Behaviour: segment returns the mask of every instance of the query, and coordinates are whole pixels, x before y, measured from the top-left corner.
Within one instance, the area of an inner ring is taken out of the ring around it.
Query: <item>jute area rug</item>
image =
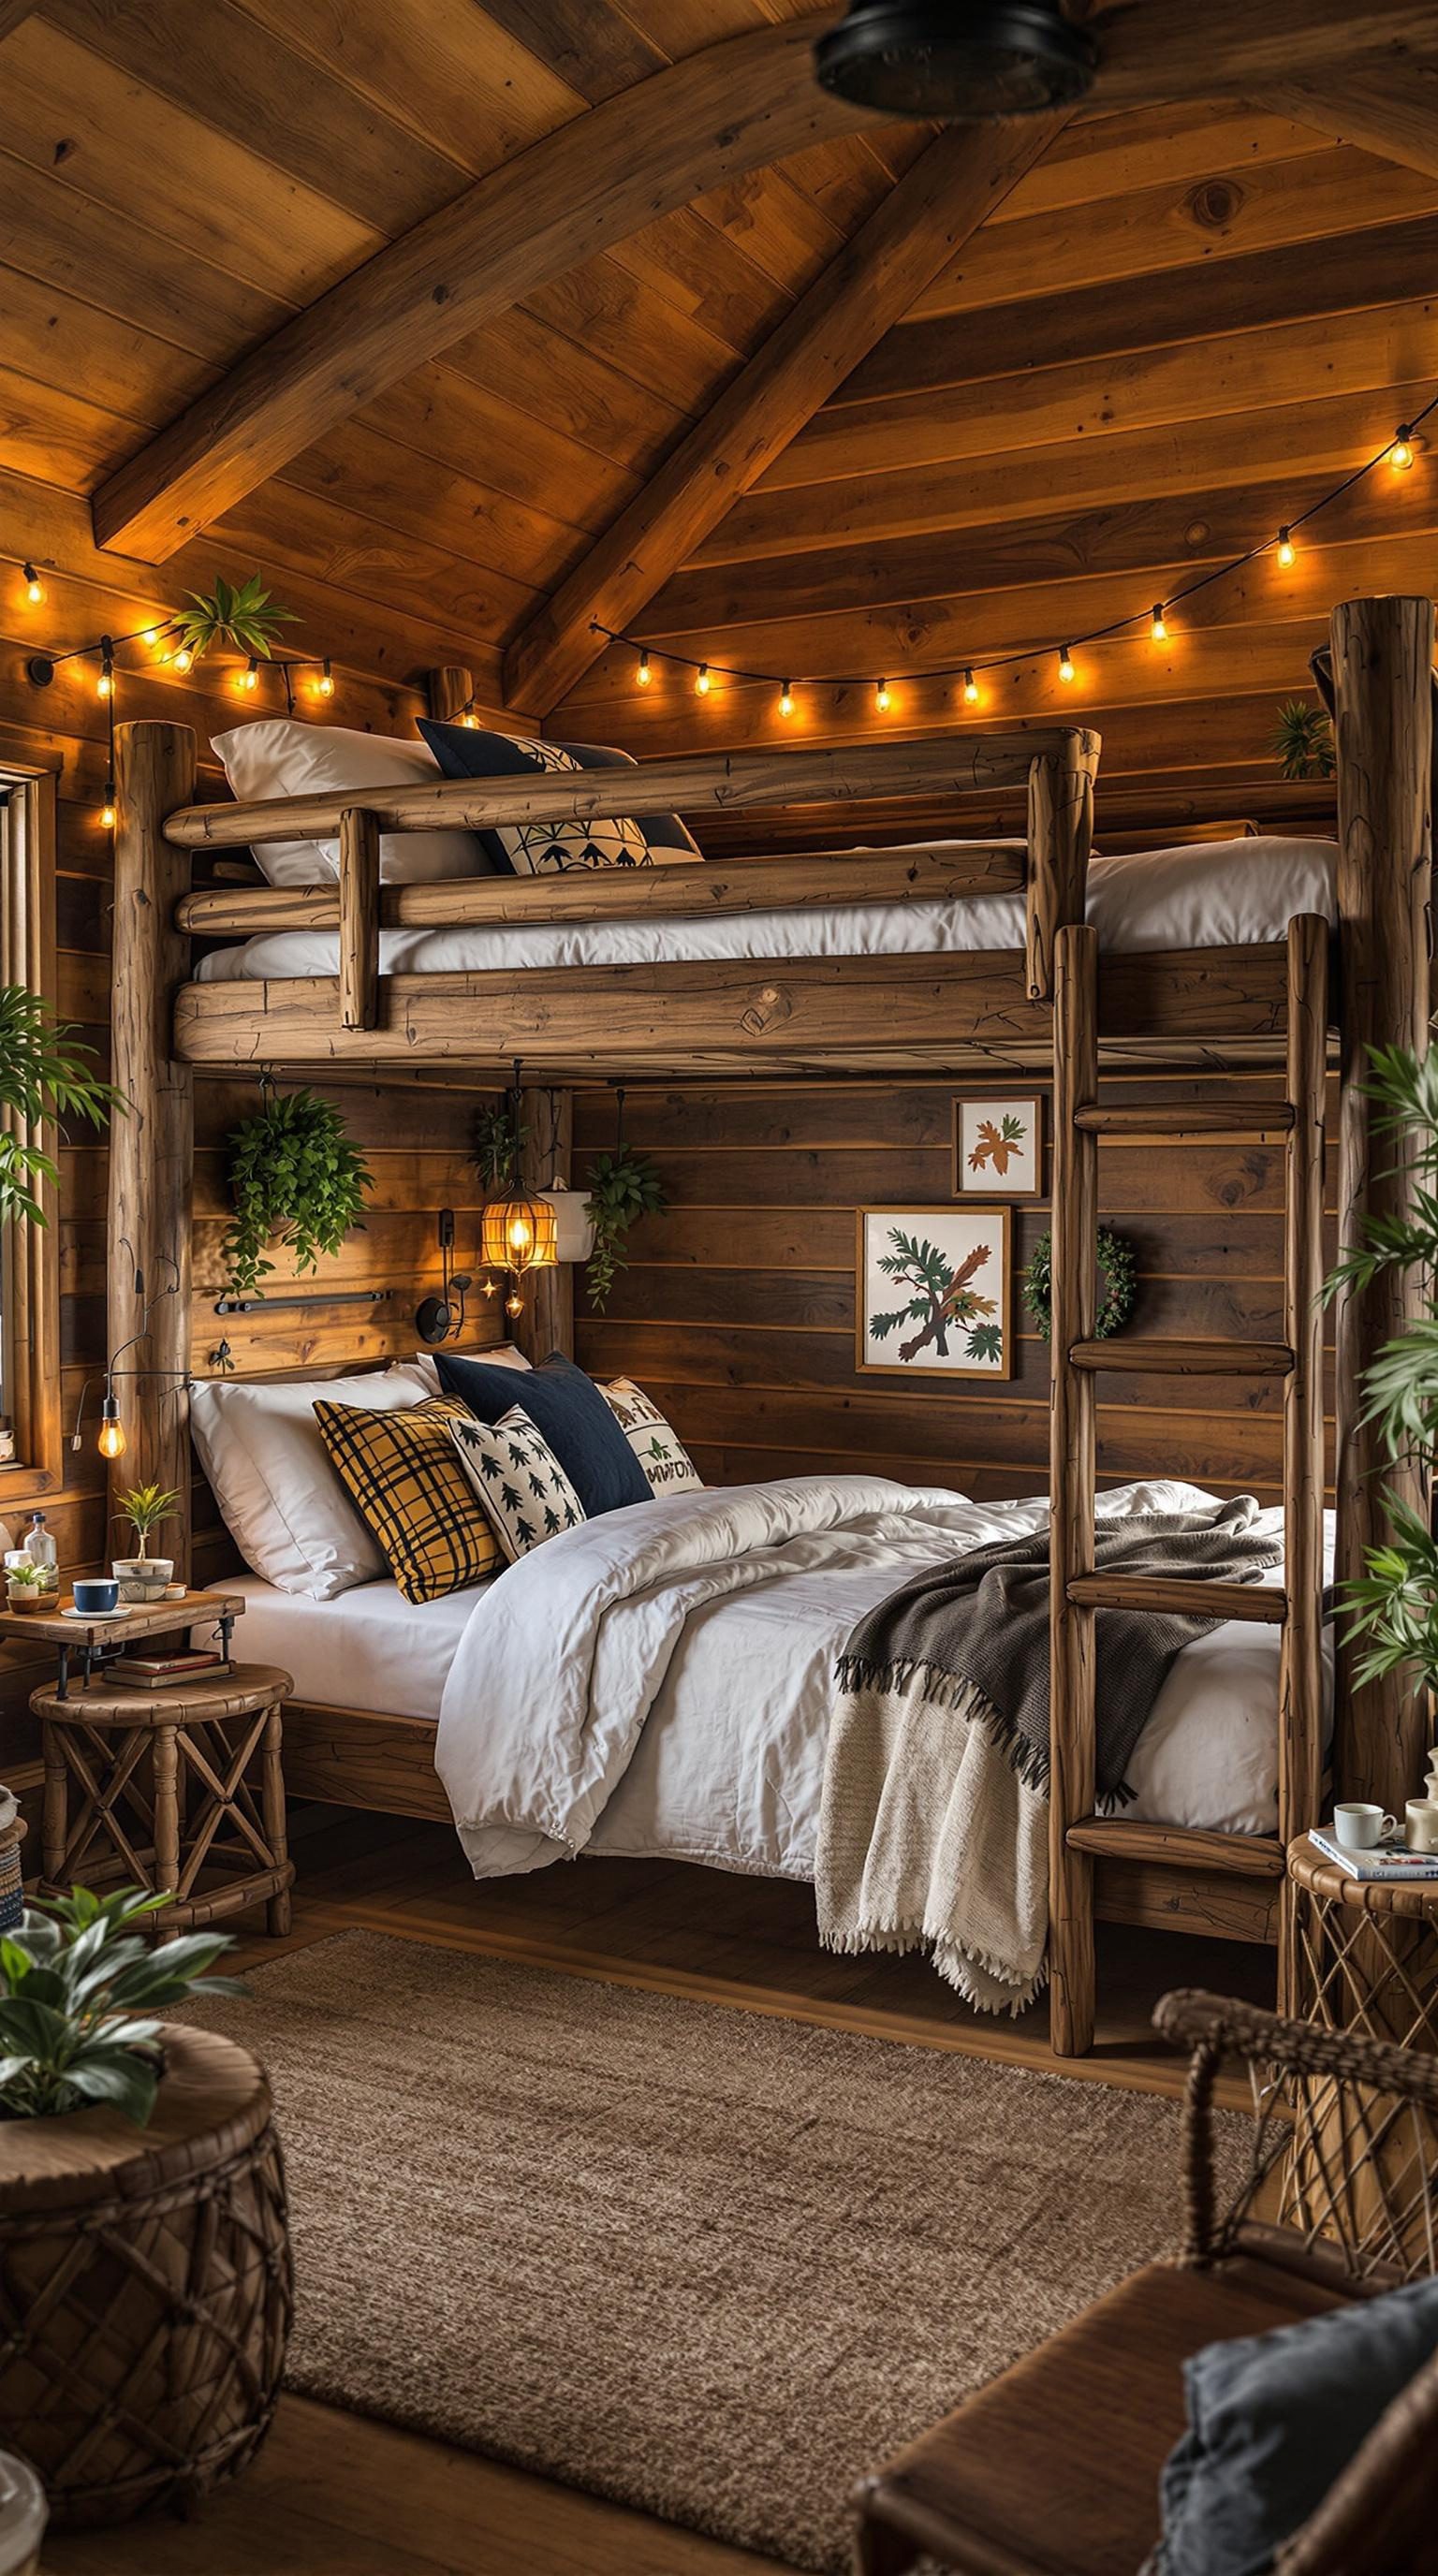
[[[337,2405],[400,2423],[814,2571],[847,2565],[846,2496],[857,2477],[1179,2234],[1178,2107],[1156,2098],[351,1930],[251,1972],[252,1999],[217,2001],[186,2015],[226,2031],[265,2060],[275,2088],[292,2200],[299,2308],[287,2384]]]

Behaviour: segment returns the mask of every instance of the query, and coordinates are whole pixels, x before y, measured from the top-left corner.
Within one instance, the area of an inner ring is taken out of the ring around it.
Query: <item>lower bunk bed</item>
[[[950,1490],[909,1489],[862,1477],[804,1477],[764,1486],[700,1490],[613,1512],[554,1539],[486,1583],[428,1602],[407,1601],[392,1581],[369,1581],[323,1602],[244,1576],[244,1654],[290,1671],[296,1687],[285,1718],[290,1793],[453,1820],[477,1877],[522,1873],[587,1853],[692,1863],[819,1884],[820,1933],[847,1947],[842,1843],[824,1813],[827,1745],[843,1702],[835,1672],[852,1630],[913,1573],[1046,1527],[1046,1499],[975,1505]],[[1122,1809],[1126,1821],[1236,1838],[1273,1836],[1278,1812],[1279,1643],[1276,1630],[1231,1618],[1194,1637],[1172,1660],[1126,1768]],[[983,2009],[1023,2009],[1042,1980],[1045,1805],[1002,1758],[965,1759],[946,1826],[943,1860],[957,1940],[938,1944],[944,1974]],[[1213,1511],[1216,1498],[1184,1483],[1120,1487],[1099,1498],[1102,1529],[1138,1516]],[[871,1913],[856,1948],[898,1947]],[[1282,1511],[1260,1513],[1254,1530],[1281,1548]],[[1325,1665],[1325,1747],[1331,1715],[1331,1665]],[[1260,1580],[1282,1585],[1281,1559]]]

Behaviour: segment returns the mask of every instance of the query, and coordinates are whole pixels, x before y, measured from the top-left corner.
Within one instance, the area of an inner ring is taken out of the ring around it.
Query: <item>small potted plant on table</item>
[[[14,1612],[38,1612],[45,1606],[49,1595],[48,1569],[25,1562],[17,1562],[6,1569],[6,1595],[8,1608]]]
[[[131,1558],[113,1560],[112,1572],[118,1583],[122,1601],[147,1602],[162,1598],[174,1575],[173,1559],[152,1554],[149,1544],[152,1532],[174,1517],[180,1502],[180,1493],[149,1483],[120,1496],[117,1517],[127,1521],[134,1532],[137,1553]]]
[[[272,2418],[293,2308],[282,2167],[264,2071],[242,2048],[212,2032],[155,2018],[160,2010],[198,1995],[243,1992],[232,1980],[207,1976],[229,1936],[191,1933],[152,1950],[138,1926],[171,1900],[124,1888],[102,1898],[79,1888],[26,1911],[19,1929],[0,1941],[0,2293],[7,2325],[0,2357],[0,2418],[7,2440],[40,2471],[57,2522],[113,2523],[159,2501],[185,2506],[252,2457]]]

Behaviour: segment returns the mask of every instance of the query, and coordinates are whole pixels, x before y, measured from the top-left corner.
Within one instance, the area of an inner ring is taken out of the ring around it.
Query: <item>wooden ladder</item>
[[[1283,1881],[1285,1843],[1319,1819],[1322,1763],[1323,1419],[1320,1311],[1329,925],[1319,916],[1301,915],[1287,929],[1287,1099],[1135,1109],[1098,1105],[1098,944],[1092,926],[1072,926],[1058,933],[1055,999],[1052,1216],[1050,1969],[1052,2046],[1059,2055],[1083,2055],[1092,2044],[1095,2011],[1094,1862],[1101,1855]],[[1151,1825],[1096,1815],[1095,1612],[1119,1606],[1281,1624],[1277,1836],[1243,1836]],[[1107,1368],[1128,1374],[1270,1376],[1284,1379],[1284,1588],[1094,1572],[1097,1378]],[[1096,1338],[1098,1150],[1101,1137],[1137,1134],[1206,1141],[1251,1136],[1255,1129],[1285,1131],[1284,1343]],[[1280,2009],[1286,2008],[1288,1968],[1280,1935]]]

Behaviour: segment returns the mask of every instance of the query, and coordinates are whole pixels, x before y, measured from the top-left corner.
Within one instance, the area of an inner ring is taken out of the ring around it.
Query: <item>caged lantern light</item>
[[[505,1305],[511,1316],[523,1310],[523,1299],[517,1282],[531,1269],[555,1266],[558,1260],[558,1225],[554,1204],[541,1194],[522,1192],[516,1186],[487,1202],[480,1215],[479,1263],[485,1269],[510,1272],[516,1283]],[[512,1170],[518,1176],[521,1146],[521,1064],[516,1058],[511,1096],[513,1124]]]

